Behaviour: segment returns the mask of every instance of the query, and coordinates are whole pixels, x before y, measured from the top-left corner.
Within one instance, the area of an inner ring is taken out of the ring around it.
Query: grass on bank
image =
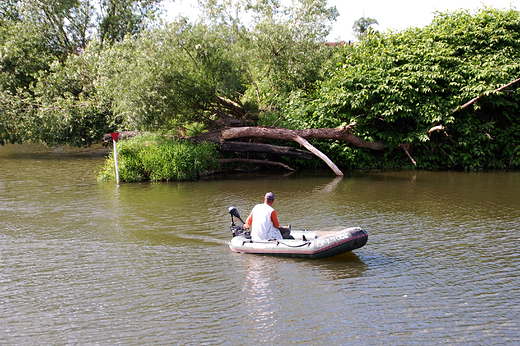
[[[119,176],[121,181],[134,182],[147,180],[156,181],[165,181],[188,180],[196,179],[202,172],[219,168],[218,153],[214,144],[210,143],[197,144],[190,141],[183,141],[158,135],[148,134],[117,142]],[[99,170],[97,176],[99,180],[115,180],[115,170],[113,152],[111,152],[104,165]]]

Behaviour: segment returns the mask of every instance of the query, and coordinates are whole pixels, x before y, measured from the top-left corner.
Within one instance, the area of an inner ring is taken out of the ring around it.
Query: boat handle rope
[[[290,245],[281,241],[277,241],[276,243],[277,245],[282,244],[288,247],[295,248],[306,246],[306,245],[308,246],[312,243],[309,241],[307,241],[302,244],[298,245]],[[267,244],[271,242],[268,241],[266,242],[264,241],[257,241],[255,242],[251,240],[244,240],[242,244],[243,247],[246,243],[263,243]]]
[[[281,244],[280,243],[288,247],[294,248],[301,247],[302,247],[306,245],[308,245],[312,244],[308,241],[307,241],[300,245],[290,245],[281,241],[277,241],[277,245]]]

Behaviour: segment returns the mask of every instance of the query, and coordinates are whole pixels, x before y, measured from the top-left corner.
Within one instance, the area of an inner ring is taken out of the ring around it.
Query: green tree
[[[278,2],[255,3],[251,2],[240,3],[245,12],[252,11],[255,15],[249,27],[237,21],[230,24],[216,20],[191,25],[182,19],[168,27],[144,30],[146,19],[155,13],[159,1],[132,1],[124,2],[102,1],[99,22],[102,41],[111,41],[113,45],[85,45],[92,19],[91,2],[84,0],[53,1],[23,0],[24,24],[42,32],[50,32],[46,45],[51,51],[58,52],[62,63],[42,68],[36,84],[32,73],[32,86],[21,99],[31,107],[25,107],[26,137],[52,144],[67,142],[82,145],[90,144],[98,131],[119,124],[131,129],[154,130],[185,126],[192,123],[200,123],[206,128],[222,126],[237,121],[257,121],[259,109],[273,109],[295,88],[309,89],[319,77],[320,66],[327,58],[330,51],[321,43],[337,13],[336,8],[328,8],[325,1],[300,0],[298,7],[281,7]],[[78,57],[69,54],[78,46],[83,52]]]
[[[4,22],[14,22],[19,21],[22,19],[21,18],[17,4],[18,4],[18,0],[5,0],[0,3],[0,25]]]
[[[379,24],[377,20],[372,18],[366,17],[361,17],[354,22],[352,29],[355,35],[358,40],[361,40],[369,34],[378,31],[375,31],[372,27],[373,25],[377,25]]]
[[[156,20],[160,10],[159,6],[162,0],[100,0],[99,32],[99,36],[102,42],[108,41],[111,42],[121,42],[126,35],[136,35],[143,31],[147,26],[147,22]]]
[[[373,141],[384,140],[389,150],[384,165],[405,166],[411,163],[401,150],[395,152],[394,148],[405,148],[416,157],[419,168],[446,168],[455,167],[468,169],[519,166],[520,140],[512,133],[518,131],[520,94],[517,84],[513,85],[506,91],[494,91],[519,77],[520,73],[520,14],[513,10],[502,11],[486,8],[473,14],[467,11],[437,14],[432,24],[422,29],[410,29],[400,32],[369,36],[359,44],[345,48],[343,61],[329,68],[330,78],[322,82],[318,93],[307,95],[313,101],[293,100],[286,111],[301,115],[301,127],[334,127],[356,122],[355,133],[362,138]],[[356,154],[366,162],[366,151],[337,147],[336,152],[344,160],[354,165],[363,163],[356,161]],[[466,108],[453,112],[459,107],[478,96],[479,101]],[[372,156],[374,166],[380,165],[383,159]]]
[[[19,0],[23,22],[28,26],[33,26],[46,35],[49,47],[62,56],[63,61],[69,54],[78,52],[78,50],[84,49],[89,40],[95,17],[94,0]]]
[[[31,118],[30,114],[33,108],[31,87],[37,80],[37,76],[40,72],[49,70],[50,66],[56,58],[48,45],[44,34],[33,27],[25,25],[21,22],[6,21],[0,27],[0,48],[2,53],[0,57],[0,144],[7,142],[20,142],[31,137],[29,132]]]
[[[207,0],[203,3],[205,16],[204,22],[213,26],[220,26],[222,31],[227,30],[228,41],[232,43],[232,48],[237,60],[247,71],[248,87],[243,101],[256,103],[259,108],[267,110],[276,109],[279,102],[283,102],[292,90],[311,88],[317,79],[321,78],[320,71],[322,64],[330,57],[331,51],[324,43],[338,15],[336,7],[328,7],[326,0],[303,0],[295,1],[289,7],[278,1],[230,1],[223,3]],[[251,18],[245,23],[241,18]]]
[[[239,118],[244,116],[244,111],[240,102],[240,93],[244,93],[243,74],[240,64],[236,64],[232,52],[224,36],[217,30],[213,30],[202,24],[193,25],[181,20],[165,28],[146,32],[138,38],[128,39],[104,51],[103,58],[104,74],[108,79],[101,87],[104,93],[113,95],[115,111],[123,117],[127,128],[147,130],[156,130],[184,125],[195,122],[201,123],[208,127],[223,117],[228,118],[232,115]]]
[[[249,29],[239,21],[241,14],[234,18],[226,17],[224,12],[207,10],[211,17],[198,24],[193,24],[181,19],[165,28],[145,31],[141,36],[126,40],[106,50],[103,59],[107,60],[107,74],[106,93],[112,93],[115,101],[115,111],[125,119],[125,127],[136,129],[162,129],[166,127],[185,126],[191,123],[201,123],[207,129],[247,121],[257,122],[258,110],[272,108],[294,89],[312,87],[320,74],[320,67],[330,54],[330,49],[321,42],[326,31],[312,29],[313,35],[301,36],[301,25],[290,26],[285,22],[271,20],[268,8],[262,8],[263,15],[259,15]],[[320,27],[313,21],[320,16],[314,9],[305,18],[303,9],[292,9],[293,13],[299,14],[292,23],[308,22],[307,27]],[[334,17],[335,10],[326,15]]]
[[[51,47],[62,55],[64,60],[70,53],[77,53],[84,50],[90,40],[95,39],[97,34],[102,42],[117,42],[122,40],[126,34],[136,35],[152,23],[157,22],[162,0],[126,0],[122,1],[106,0],[10,0],[0,8],[3,17],[12,20],[20,19],[29,25],[35,26],[45,33]]]
[[[33,106],[32,117],[26,124],[30,127],[31,137],[48,145],[67,144],[77,146],[89,146],[100,141],[105,133],[115,130],[120,123],[119,118],[115,116],[112,110],[113,106],[113,100],[110,95],[104,94],[98,86],[103,83],[104,76],[101,72],[100,46],[92,45],[83,54],[71,56],[64,64],[55,62],[51,67],[50,73],[40,74],[38,81],[31,89],[34,95],[32,99]]]
[[[28,27],[19,22],[13,23],[6,23],[0,27],[0,46],[2,50],[0,57],[0,91],[8,92],[15,95],[19,89],[27,89],[35,80],[35,74],[41,71],[48,70],[50,65],[55,58],[46,41],[45,35],[33,27]]]
[[[102,134],[113,128],[120,118],[113,116],[111,100],[103,94],[98,94],[96,84],[100,84],[97,66],[100,49],[96,46],[86,54],[87,45],[95,36],[95,23],[96,17],[94,0],[45,0],[8,0],[0,5],[0,114],[0,144],[7,142],[21,142],[25,140],[39,140],[49,144],[60,144],[89,145],[100,140]],[[154,18],[150,14],[159,7],[157,1],[136,1],[124,3],[131,7],[124,13],[139,12],[135,17],[134,26],[141,25],[140,29],[145,28],[143,23]],[[114,5],[107,1],[99,3],[101,10]],[[118,35],[125,35],[124,29],[118,28]],[[127,27],[133,35],[139,30]],[[56,64],[57,57],[62,64]],[[108,15],[112,12],[104,11]]]

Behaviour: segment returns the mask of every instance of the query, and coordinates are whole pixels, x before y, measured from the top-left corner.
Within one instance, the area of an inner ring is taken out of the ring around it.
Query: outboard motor
[[[231,225],[234,226],[234,221],[233,217],[235,217],[239,219],[242,223],[242,224],[246,224],[245,223],[241,218],[238,211],[235,207],[231,206],[229,208],[229,213],[231,216]]]
[[[244,228],[243,226],[235,225],[234,218],[235,217],[240,220],[244,225],[245,223],[241,218],[238,211],[235,207],[231,206],[229,208],[229,213],[231,216],[231,226],[230,228],[233,234],[233,236],[242,235],[246,232],[244,232]]]

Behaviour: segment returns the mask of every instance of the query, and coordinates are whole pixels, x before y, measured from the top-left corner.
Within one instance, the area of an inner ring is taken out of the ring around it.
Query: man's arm
[[[244,223],[244,228],[248,229],[252,226],[251,225],[253,218],[253,213],[252,210],[250,214],[246,220],[245,225]]]
[[[275,209],[271,214],[271,220],[273,224],[273,225],[275,228],[279,228],[279,224],[276,211]]]

